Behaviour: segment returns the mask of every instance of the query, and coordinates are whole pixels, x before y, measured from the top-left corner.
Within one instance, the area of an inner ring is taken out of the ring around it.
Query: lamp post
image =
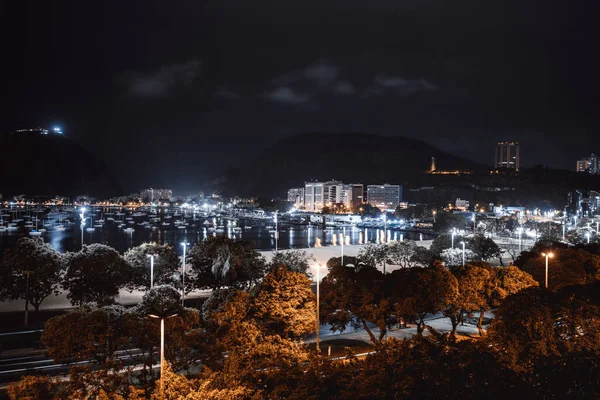
[[[316,278],[317,276],[316,282],[317,286],[316,287],[316,349],[320,354],[320,273],[321,265],[317,263],[316,268]]]
[[[153,277],[154,263],[154,259],[155,255],[147,255],[148,258],[150,258],[150,287],[152,290],[153,286]]]
[[[433,222],[435,225],[436,219],[436,210],[433,210],[432,212],[433,218]]]
[[[160,353],[160,398],[164,400],[164,343],[165,333],[164,322],[166,318],[170,318],[176,316],[177,314],[170,315],[166,317],[160,317],[153,314],[148,315],[153,318],[160,319],[161,325],[161,335],[160,344],[161,348]]]
[[[384,210],[383,218],[384,224],[384,243],[387,243],[387,215]]]
[[[518,228],[519,240],[519,253],[523,252],[522,251],[522,238],[523,228],[521,227]]]
[[[465,263],[465,245],[466,245],[464,241],[461,241],[462,247],[462,264],[464,267]]]
[[[475,234],[476,230],[476,219],[475,212],[474,210],[472,218],[473,221],[474,231],[473,231]]]
[[[81,248],[83,248],[84,242],[84,237],[83,233],[86,222],[85,223],[86,219],[85,216],[86,208],[85,207],[81,207],[80,219],[81,219],[80,225],[81,233]]]
[[[345,227],[342,227],[343,231],[342,235],[343,235],[341,243],[341,264],[343,267],[344,263],[344,251],[345,233]]]
[[[279,236],[278,231],[278,209],[277,211],[276,209],[274,218],[275,226],[275,252],[279,251],[278,250],[278,240]]]
[[[587,244],[591,243],[590,242],[590,232],[588,232],[590,231],[586,232]]]
[[[548,289],[548,270],[549,258],[551,258],[555,255],[551,252],[547,253],[541,253],[542,256],[545,256],[545,288]]]
[[[183,246],[182,269],[182,306],[184,306],[185,296],[185,276],[186,256],[186,252],[188,243],[184,242],[180,244]]]

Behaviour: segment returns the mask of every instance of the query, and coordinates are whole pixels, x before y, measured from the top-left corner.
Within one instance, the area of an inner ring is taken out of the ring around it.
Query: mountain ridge
[[[225,194],[235,194],[247,196],[263,196],[284,197],[288,188],[303,186],[305,181],[316,180],[338,180],[348,183],[379,184],[381,183],[404,184],[429,170],[432,156],[436,158],[437,169],[485,171],[487,168],[468,159],[445,152],[421,140],[399,136],[393,137],[357,132],[309,132],[288,137],[273,144],[247,165],[220,177],[219,189]]]

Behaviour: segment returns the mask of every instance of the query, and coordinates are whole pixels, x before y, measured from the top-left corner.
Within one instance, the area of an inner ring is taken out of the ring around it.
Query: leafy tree
[[[360,215],[363,219],[366,218],[378,218],[380,217],[382,213],[380,209],[368,203],[364,203],[359,205],[356,205],[353,211],[356,214]]]
[[[389,287],[390,299],[393,305],[393,309],[397,316],[408,322],[414,322],[417,326],[417,334],[422,336],[425,326],[425,318],[427,314],[434,313],[438,311],[437,305],[432,302],[427,302],[425,298],[428,282],[426,278],[428,270],[420,268],[397,269],[390,274]]]
[[[548,279],[549,289],[553,291],[565,286],[584,283],[600,279],[600,257],[594,255],[584,250],[578,249],[557,249],[553,251],[554,257],[549,260]],[[540,255],[534,258],[529,258],[523,267],[523,270],[531,274],[533,277],[541,286],[545,285],[545,257]]]
[[[9,384],[6,390],[10,400],[28,400],[49,399],[53,398],[55,390],[55,384],[48,375],[43,375],[37,376],[23,375],[19,381]]]
[[[189,280],[191,286],[201,289],[216,289],[228,286],[247,288],[256,283],[265,276],[266,263],[263,257],[255,250],[250,242],[233,240],[225,236],[208,237],[208,239],[193,246],[189,253],[189,257],[195,278]]]
[[[7,250],[4,255],[0,272],[0,301],[11,299],[25,299],[34,306],[35,312],[39,311],[39,307],[46,298],[53,294],[57,296],[60,292],[60,282],[61,272],[64,266],[64,258],[48,244],[45,244],[40,238],[21,238],[13,248]]]
[[[424,218],[430,216],[430,210],[428,210],[426,205],[418,205],[414,206],[410,206],[406,208],[401,208],[399,205],[395,210],[395,217],[401,219],[407,220]]]
[[[170,245],[161,245],[154,243],[145,243],[137,247],[129,249],[124,255],[124,259],[132,268],[131,280],[128,285],[130,290],[146,290],[150,289],[150,261],[149,256],[154,254],[154,285],[170,285],[174,284],[173,276],[177,273],[180,263],[179,258]]]
[[[64,315],[53,317],[46,322],[41,338],[42,342],[47,349],[48,354],[57,362],[65,362],[73,360],[94,360],[103,364],[112,359],[114,353],[129,344],[128,336],[123,328],[123,318],[127,310],[121,306],[107,306],[99,308],[92,305],[84,305]]]
[[[358,256],[359,262],[364,264],[373,266],[377,266],[386,262],[389,256],[387,244],[383,243],[379,244],[373,243],[367,243],[359,249]]]
[[[445,316],[449,318],[452,325],[451,335],[454,336],[459,322],[460,322],[461,310],[460,294],[456,277],[446,268],[440,265],[436,265],[431,268],[426,269],[423,277],[426,279],[425,286],[427,290],[423,300],[431,306],[433,306]]]
[[[419,267],[423,267],[427,265],[422,258],[424,254],[423,252],[418,252],[417,248],[420,247],[413,241],[406,240],[408,241],[396,242],[398,241],[392,242],[387,245],[387,256],[390,263],[402,267],[400,268]]]
[[[101,244],[85,245],[82,250],[76,253],[70,253],[67,258],[67,271],[63,283],[63,288],[69,291],[67,297],[72,303],[81,305],[86,302],[94,302],[100,305],[111,304],[119,293],[119,289],[124,287],[131,277],[131,268],[115,249]]]
[[[431,245],[429,249],[432,254],[439,259],[440,259],[442,252],[447,249],[452,249],[452,237],[450,233],[442,233],[433,240]],[[461,236],[455,235],[454,240],[454,249],[461,247],[460,242],[464,240]]]
[[[369,266],[353,267],[344,267],[334,264],[320,284],[321,296],[321,311],[322,321],[330,323],[333,330],[343,331],[349,325],[356,329],[361,327],[366,330],[372,342],[378,344],[385,335],[387,326],[386,322],[392,311],[391,304],[383,289],[384,285],[384,275],[374,267]],[[368,322],[376,324],[381,331],[378,339],[369,328]]]
[[[434,230],[439,233],[443,233],[448,232],[454,228],[459,229],[464,229],[467,222],[465,217],[461,214],[456,214],[448,212],[441,211],[437,213],[435,222],[434,226]]]
[[[302,273],[290,271],[283,267],[277,267],[266,276],[260,285],[260,289],[254,300],[254,312],[258,323],[266,328],[267,332],[291,339],[297,339],[314,331],[316,326],[315,311],[316,310],[314,296],[310,287],[311,281]]]
[[[457,278],[458,284],[458,298],[457,300],[461,318],[465,313],[470,314],[476,311],[480,311],[480,316],[478,326],[479,336],[483,336],[482,320],[484,311],[490,309],[489,302],[490,294],[493,289],[492,277],[490,272],[491,268],[487,268],[470,265],[451,268],[452,274]]]
[[[498,245],[491,239],[479,234],[469,239],[468,243],[469,247],[473,252],[476,260],[483,261],[487,261],[491,259],[496,257],[500,258],[501,255],[501,251]]]
[[[279,266],[285,266],[289,270],[295,272],[299,272],[310,276],[309,270],[311,261],[315,261],[314,257],[301,250],[292,250],[279,251],[274,254],[269,264],[269,270],[273,270]]]
[[[458,248],[453,249],[449,248],[442,251],[441,256],[441,260],[445,265],[450,266],[457,266],[462,265],[463,261],[463,250]],[[474,253],[469,249],[464,249],[464,256],[465,262],[469,262],[475,258]]]

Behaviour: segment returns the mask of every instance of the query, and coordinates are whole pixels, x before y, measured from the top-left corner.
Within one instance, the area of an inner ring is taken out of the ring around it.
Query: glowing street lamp
[[[549,258],[551,258],[555,255],[551,252],[547,253],[541,253],[542,256],[545,256],[545,287],[547,290],[548,286],[548,270]]]
[[[161,335],[160,344],[161,348],[160,353],[160,398],[164,400],[164,342],[165,333],[164,326],[164,322],[166,318],[170,318],[176,316],[177,314],[170,315],[166,317],[160,317],[153,314],[148,315],[153,318],[160,319],[161,323]]]
[[[181,244],[183,247],[182,268],[182,306],[184,306],[185,294],[185,277],[186,257],[186,253],[187,247],[190,243],[182,242]]]
[[[518,228],[519,240],[519,253],[523,252],[522,251],[522,238],[523,228],[521,227]]]
[[[151,255],[147,255],[148,258],[150,258],[150,287],[152,290],[153,286],[153,277],[154,263],[154,259],[155,255],[153,254]]]
[[[456,228],[453,228],[451,233],[451,237],[452,249],[454,249],[454,238],[456,234]]]
[[[317,283],[316,290],[316,349],[320,354],[320,269],[323,267],[319,264],[315,265],[316,273],[316,285]]]
[[[590,231],[586,232],[587,244],[591,243],[590,242],[590,232],[588,232]]]
[[[464,267],[465,263],[465,249],[466,243],[463,241],[459,242],[462,244],[462,264]]]
[[[278,250],[278,240],[279,236],[278,229],[278,209],[277,211],[276,209],[274,218],[275,226],[275,234],[274,232],[275,238],[275,252],[279,251]]]

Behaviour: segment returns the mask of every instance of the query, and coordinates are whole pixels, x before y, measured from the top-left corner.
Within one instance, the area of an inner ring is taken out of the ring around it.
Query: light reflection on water
[[[135,232],[128,233],[118,228],[117,223],[107,222],[103,228],[98,228],[93,232],[81,231],[79,224],[69,225],[65,231],[47,231],[42,236],[44,241],[60,252],[77,251],[81,248],[82,238],[84,244],[99,243],[112,246],[122,253],[131,248],[146,242],[175,245],[185,241],[192,245],[210,236],[216,236],[217,232],[209,232],[206,228],[184,229],[148,229],[141,226],[135,226]],[[331,227],[324,228],[316,226],[285,226],[280,226],[278,248],[282,249],[314,247],[316,242],[320,240],[320,246],[329,246],[334,243],[339,246],[341,242],[343,228]],[[243,229],[238,233],[226,228],[223,234],[233,238],[251,241],[258,250],[275,249],[275,239],[273,234],[263,226],[254,226],[250,229]],[[346,227],[345,232],[350,244],[380,243],[383,235],[383,229],[369,228]],[[0,255],[8,248],[12,247],[18,238],[28,235],[24,230],[13,232],[0,232]],[[419,241],[419,233],[394,231],[388,229],[387,236],[393,240],[407,239]],[[239,226],[244,227],[243,222],[239,222]],[[424,234],[423,239],[431,238]]]

